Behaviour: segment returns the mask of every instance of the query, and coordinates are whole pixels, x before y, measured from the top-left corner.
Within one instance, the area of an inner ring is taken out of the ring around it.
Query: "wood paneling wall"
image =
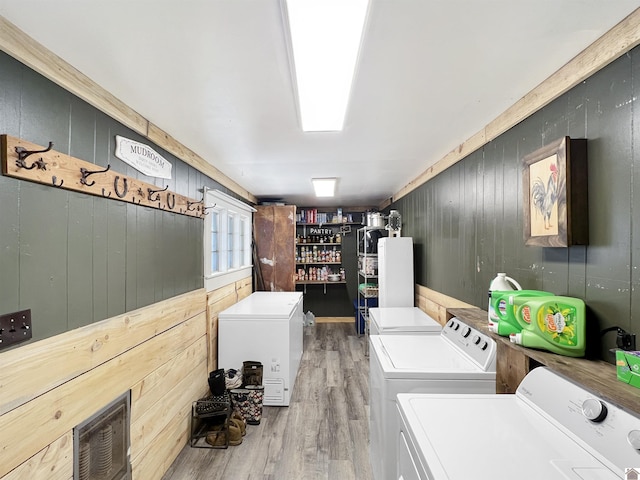
[[[601,359],[612,362],[609,349],[615,347],[615,332],[598,339],[598,330],[615,325],[636,334],[640,333],[640,272],[637,267],[637,257],[640,250],[640,224],[637,220],[640,198],[637,194],[640,176],[640,110],[635,107],[640,94],[640,47],[636,47],[495,139],[392,204],[403,215],[403,235],[414,237],[416,284],[486,310],[488,285],[497,272],[506,272],[520,282],[523,288],[540,289],[584,299],[588,307],[588,320],[596,332],[590,340],[598,343]],[[590,245],[565,248],[549,248],[525,246],[523,236],[522,157],[565,135],[587,139],[589,209]]]
[[[5,352],[0,352],[0,448],[0,479],[69,480],[73,475],[73,428],[127,390],[131,389],[131,457],[134,480],[159,480],[189,439],[189,425],[192,402],[208,392],[207,375],[217,364],[217,314],[252,292],[251,276],[240,281],[209,293],[199,289],[90,325]]]
[[[203,220],[24,181],[0,175],[0,273],[0,314],[28,308],[32,310],[34,341],[49,337],[151,304],[203,286]],[[45,145],[52,140],[55,150],[103,166],[110,164],[113,169],[128,176],[156,184],[192,198],[201,198],[203,186],[225,190],[222,186],[169,153],[152,145],[173,164],[173,178],[169,180],[146,177],[113,155],[116,134],[149,144],[146,139],[0,51],[0,132]]]
[[[216,365],[217,312],[252,292],[251,276],[232,285],[233,295],[212,291],[208,299],[203,287],[203,224],[200,220],[0,176],[0,305],[3,313],[31,307],[33,320],[33,341],[0,353],[0,476],[3,480],[32,479],[71,479],[73,474],[72,429],[123,392],[132,389],[131,456],[134,478],[145,480],[159,479],[188,440],[191,402],[207,393],[207,372]],[[0,47],[54,80],[50,80],[0,51],[0,132],[41,144],[54,143],[56,150],[143,180],[193,198],[200,198],[204,186],[238,197],[211,177],[228,182],[204,161],[73,70],[1,19]],[[115,134],[149,144],[150,139],[157,142],[153,147],[173,164],[172,180],[150,179],[113,156]],[[68,92],[79,93],[88,103]]]
[[[470,308],[474,306],[443,294],[420,285],[416,285],[415,294],[415,305],[434,319],[444,326],[451,316],[447,314],[447,309],[454,308]]]
[[[12,480],[16,478],[49,479],[52,471],[62,478],[71,478],[73,465],[71,433],[74,427],[131,388],[131,458],[135,479],[159,479],[187,440],[191,402],[204,394],[207,389],[206,293],[202,288],[143,308],[0,354],[0,413],[0,478]]]

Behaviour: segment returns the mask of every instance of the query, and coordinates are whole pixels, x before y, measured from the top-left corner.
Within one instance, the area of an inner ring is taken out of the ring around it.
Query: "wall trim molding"
[[[257,203],[256,197],[201,157],[135,111],[81,72],[47,49],[6,19],[0,15],[0,49],[9,55],[114,119],[148,139],[194,168],[252,203]]]
[[[421,174],[411,181],[389,199],[385,201],[378,207],[382,210],[474,152],[548,104],[615,60],[640,44],[640,7],[632,13],[553,74],[479,131],[443,157],[435,162]]]

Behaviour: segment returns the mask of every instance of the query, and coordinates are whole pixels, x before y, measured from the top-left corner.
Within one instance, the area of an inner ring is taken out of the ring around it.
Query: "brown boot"
[[[238,413],[234,411],[231,417],[230,421],[234,421],[239,427],[241,431],[242,436],[246,436],[246,422],[242,416]]]
[[[210,431],[206,437],[206,442],[215,447],[226,447],[228,438],[228,445],[232,446],[236,446],[242,443],[242,434],[239,426],[234,421],[229,421],[226,431],[223,429]]]

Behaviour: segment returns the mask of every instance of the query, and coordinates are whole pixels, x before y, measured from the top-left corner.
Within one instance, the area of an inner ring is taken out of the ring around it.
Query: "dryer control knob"
[[[640,430],[633,430],[628,433],[627,439],[629,443],[634,449],[639,450],[640,450]]]
[[[488,347],[489,345],[487,341],[484,341],[481,346],[481,350],[485,351]]]
[[[453,326],[454,330],[456,331],[460,328],[460,324],[458,323],[454,323]]]
[[[583,402],[582,407],[582,411],[586,418],[592,422],[597,423],[603,421],[606,417],[608,412],[605,404],[599,400],[595,399],[588,399]]]
[[[470,335],[471,331],[471,328],[467,326],[467,327],[464,328],[461,334],[462,336],[462,337],[466,338]]]
[[[478,345],[480,343],[481,339],[482,338],[478,335],[474,335],[473,339],[473,343],[476,345]]]

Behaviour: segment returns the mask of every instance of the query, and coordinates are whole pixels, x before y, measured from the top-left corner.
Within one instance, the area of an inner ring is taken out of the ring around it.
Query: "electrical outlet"
[[[627,351],[636,351],[636,335],[627,332],[623,330],[619,329],[618,332],[616,341],[617,347]]]
[[[31,339],[32,337],[31,310],[29,309],[12,313],[0,315],[0,349],[6,348],[12,345]]]

